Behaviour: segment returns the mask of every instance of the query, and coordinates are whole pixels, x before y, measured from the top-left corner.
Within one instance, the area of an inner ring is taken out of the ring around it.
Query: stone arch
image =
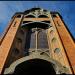
[[[39,27],[40,28],[46,29],[52,26],[48,23],[42,22],[28,22],[30,23],[23,24],[22,27],[26,27],[33,28]]]
[[[38,53],[35,52],[31,54],[31,55],[23,57],[17,60],[10,65],[10,67],[5,69],[4,74],[12,74],[14,71],[16,67],[17,66],[23,62],[34,59],[39,59],[47,61],[51,63],[52,63],[54,69],[56,73],[56,74],[60,74],[60,72],[63,73],[65,73],[65,70],[64,70],[62,65],[57,61],[45,55],[41,55]]]
[[[56,73],[52,65],[53,64],[45,60],[39,59],[31,59],[26,61],[25,61],[16,66],[15,70],[14,70],[13,74],[20,74],[31,75],[29,74],[33,75],[31,74],[35,75],[37,72],[38,75],[43,74],[47,74],[48,75],[49,74],[56,75]]]

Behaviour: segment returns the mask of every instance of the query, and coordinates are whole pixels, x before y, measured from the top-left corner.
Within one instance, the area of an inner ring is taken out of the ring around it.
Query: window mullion
[[[37,35],[38,31],[37,33],[37,27],[36,30],[36,52],[37,50]]]

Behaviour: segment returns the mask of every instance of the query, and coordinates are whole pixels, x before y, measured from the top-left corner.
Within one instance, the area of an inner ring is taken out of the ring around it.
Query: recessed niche
[[[54,31],[52,30],[51,29],[50,34],[53,34]]]
[[[63,68],[67,73],[68,69],[66,66],[63,66]]]
[[[57,20],[57,25],[60,27],[61,26]]]
[[[57,42],[55,41],[57,40],[55,36],[54,39],[53,37],[51,41],[53,42]]]
[[[18,38],[17,39],[18,43],[22,43],[22,39]]]
[[[16,48],[14,48],[13,51],[15,55],[18,55],[19,54],[19,50]]]
[[[15,16],[18,18],[19,18],[22,16],[20,15]]]
[[[23,36],[24,35],[24,31],[22,30],[20,30],[20,32]]]
[[[55,48],[54,53],[59,53],[60,52],[60,48]]]
[[[15,20],[13,27],[16,27],[16,23],[17,23]]]
[[[56,14],[53,14],[52,16],[53,18],[57,17]]]

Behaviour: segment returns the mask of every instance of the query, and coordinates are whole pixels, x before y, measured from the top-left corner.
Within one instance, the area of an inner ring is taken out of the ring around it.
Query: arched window
[[[35,48],[36,46],[36,32],[35,34],[36,30],[34,29],[32,29],[31,32],[31,37],[30,44],[30,48]]]
[[[25,49],[34,48],[35,48],[36,44],[35,34],[35,30],[34,30],[30,29],[32,30],[28,30],[26,37]]]
[[[35,18],[35,16],[33,15],[28,15],[24,17],[28,18]]]
[[[37,17],[42,18],[48,18],[48,16],[44,15],[40,15]]]
[[[46,30],[41,30],[38,34],[38,48],[41,49],[39,48],[44,48],[48,49],[48,43],[47,39]]]
[[[48,50],[49,49],[49,46],[48,46],[48,39],[47,39],[47,34],[46,31],[48,31],[46,30],[47,28],[46,27],[47,27],[47,24],[44,24],[44,23],[34,22],[34,23],[31,23],[24,26],[28,26],[27,30],[28,29],[26,34],[26,39],[25,39],[26,41],[25,41],[25,52],[34,49],[34,50]],[[46,27],[45,26],[46,26]],[[44,28],[43,28],[44,27]]]

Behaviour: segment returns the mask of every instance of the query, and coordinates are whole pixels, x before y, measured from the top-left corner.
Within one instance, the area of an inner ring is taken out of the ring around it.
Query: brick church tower
[[[7,28],[5,33],[0,41],[0,74],[23,74],[27,75],[32,74],[47,74],[45,75],[54,74],[75,74],[75,43],[71,35],[64,22],[62,18],[58,12],[50,12],[46,10],[39,8],[34,8],[27,10],[24,12],[19,12],[14,14]]]

